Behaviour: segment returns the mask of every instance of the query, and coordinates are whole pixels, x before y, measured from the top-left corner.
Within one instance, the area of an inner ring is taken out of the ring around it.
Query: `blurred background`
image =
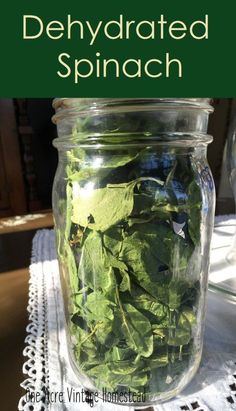
[[[51,207],[51,195],[53,179],[57,164],[57,151],[52,145],[52,141],[56,136],[56,129],[50,120],[53,114],[52,99],[0,99],[0,319],[0,381],[1,409],[5,411],[15,411],[20,397],[23,392],[20,385],[24,378],[22,372],[24,340],[27,321],[28,281],[29,276],[28,269],[30,263],[31,247],[32,238],[38,228],[49,228],[53,226]],[[214,99],[213,103],[215,111],[210,117],[209,128],[209,134],[213,135],[214,140],[208,149],[208,159],[214,178],[217,197],[216,214],[230,214],[235,212],[233,196],[227,173],[225,147],[227,139],[235,126],[236,112],[236,99]]]

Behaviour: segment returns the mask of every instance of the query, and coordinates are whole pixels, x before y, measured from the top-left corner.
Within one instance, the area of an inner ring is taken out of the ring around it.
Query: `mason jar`
[[[154,404],[173,398],[187,385],[197,371],[201,357],[206,303],[210,245],[213,225],[215,198],[213,179],[206,158],[207,145],[213,140],[207,133],[208,118],[212,108],[208,99],[96,99],[63,98],[54,100],[55,115],[53,119],[57,126],[58,136],[53,142],[59,153],[59,162],[53,189],[53,208],[57,241],[57,248],[65,306],[68,347],[72,366],[82,386],[101,397],[117,403],[140,405]]]
[[[235,115],[232,121],[229,134],[228,137],[226,147],[226,161],[228,172],[229,179],[234,197],[235,205],[236,207],[236,115]],[[230,249],[227,254],[226,258],[229,263],[233,265],[236,265],[236,232],[235,232]]]

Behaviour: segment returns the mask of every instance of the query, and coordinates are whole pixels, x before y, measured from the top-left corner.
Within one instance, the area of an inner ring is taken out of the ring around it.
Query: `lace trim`
[[[44,260],[43,256],[46,251],[42,248],[46,241],[41,241],[48,230],[40,230],[33,239],[32,252],[32,256],[30,269],[29,292],[29,301],[27,309],[29,316],[29,323],[26,329],[27,335],[25,340],[26,346],[23,352],[23,356],[27,358],[23,366],[23,373],[28,376],[20,386],[26,390],[25,395],[19,400],[18,409],[21,411],[43,411],[47,409],[45,398],[45,394],[48,389],[49,383],[48,366],[48,352],[47,343],[48,339],[47,320],[47,305],[45,289],[46,288],[43,265],[38,259]],[[35,396],[37,392],[37,402]]]

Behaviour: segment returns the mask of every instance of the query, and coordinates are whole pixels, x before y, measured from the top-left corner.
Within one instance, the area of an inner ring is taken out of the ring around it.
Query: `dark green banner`
[[[102,1],[36,1],[23,0],[5,2],[2,6],[0,28],[2,47],[2,56],[0,68],[0,97],[50,97],[55,96],[96,97],[236,97],[236,46],[235,1],[215,2],[204,0],[193,1],[185,0],[180,1],[168,0],[144,1],[122,0],[114,2]]]

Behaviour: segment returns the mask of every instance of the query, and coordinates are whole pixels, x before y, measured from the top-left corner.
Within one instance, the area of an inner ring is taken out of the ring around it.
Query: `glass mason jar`
[[[231,127],[233,128],[230,132],[227,142],[226,151],[227,157],[226,155],[228,173],[231,186],[233,193],[235,204],[236,207],[236,118],[233,118],[232,125]],[[227,260],[230,264],[235,265],[236,263],[236,231],[233,238],[232,244],[226,258],[227,258]]]
[[[59,152],[59,163],[54,183],[53,202],[58,254],[66,312],[68,343],[72,365],[82,385],[88,390],[95,391],[106,400],[139,405],[153,404],[169,399],[179,393],[193,377],[199,365],[202,347],[209,260],[209,250],[213,224],[215,198],[213,180],[206,158],[207,144],[213,140],[207,133],[208,117],[212,109],[207,99],[56,99],[53,104],[56,111],[54,118],[58,131],[58,138],[53,141]]]

